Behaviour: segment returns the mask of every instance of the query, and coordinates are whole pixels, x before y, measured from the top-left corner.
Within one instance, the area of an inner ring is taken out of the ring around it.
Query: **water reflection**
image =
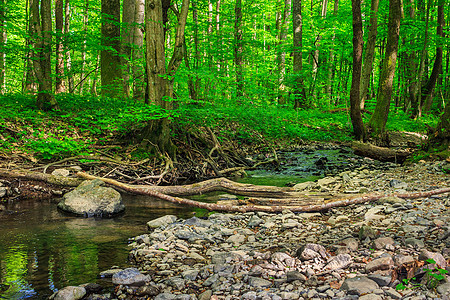
[[[8,299],[45,299],[60,288],[69,285],[77,285],[88,282],[99,282],[98,273],[115,265],[126,268],[128,252],[127,244],[128,238],[146,232],[146,222],[157,217],[167,214],[175,214],[181,217],[188,217],[192,215],[192,209],[177,206],[173,204],[144,197],[136,197],[125,196],[126,213],[113,219],[78,218],[66,215],[56,210],[56,204],[49,202],[23,201],[16,204],[11,204],[7,207],[8,211],[0,213],[0,297]]]

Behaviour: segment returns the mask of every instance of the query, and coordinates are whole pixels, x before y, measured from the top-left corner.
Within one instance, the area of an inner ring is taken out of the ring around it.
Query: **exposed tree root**
[[[371,194],[344,199],[340,198],[333,198],[326,200],[320,197],[314,201],[303,194],[303,198],[299,198],[300,193],[296,193],[292,189],[269,186],[259,186],[237,183],[224,178],[213,179],[191,185],[181,186],[134,186],[122,183],[111,179],[92,176],[85,173],[79,172],[78,176],[87,179],[99,179],[124,191],[135,194],[145,195],[178,204],[202,208],[212,211],[249,212],[251,211],[274,212],[280,212],[287,209],[294,212],[304,212],[321,211],[336,207],[340,207],[374,201],[387,196],[396,196],[400,198],[409,199],[421,198],[444,193],[450,192],[450,188],[444,188],[426,192],[398,194]],[[211,191],[224,191],[242,195],[249,195],[258,196],[271,195],[274,199],[260,199],[253,197],[246,201],[247,205],[226,205],[211,203],[205,203],[175,196],[173,195],[187,195],[207,193]],[[258,202],[268,204],[276,204],[274,205],[253,205]]]
[[[365,157],[369,157],[381,161],[386,161],[398,163],[403,163],[408,156],[412,154],[411,152],[402,150],[396,150],[388,148],[380,147],[371,144],[352,141],[352,147],[356,155],[364,156]]]

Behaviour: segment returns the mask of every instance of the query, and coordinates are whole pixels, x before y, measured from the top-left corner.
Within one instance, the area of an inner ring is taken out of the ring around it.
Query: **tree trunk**
[[[119,55],[120,51],[120,29],[119,25],[120,19],[120,0],[102,0],[101,5],[102,21],[101,25],[102,45],[103,49],[101,53],[100,63],[101,67],[101,73],[102,95],[113,97],[122,97],[124,94],[122,85],[123,81],[122,77],[121,60]]]
[[[6,91],[6,85],[5,87],[6,79],[6,52],[3,50],[6,46],[7,39],[6,20],[6,9],[5,0],[0,0],[0,94],[4,94]]]
[[[121,60],[124,67],[122,71],[124,95],[128,98],[130,95],[130,77],[131,67],[130,69],[131,61],[131,55],[133,39],[133,33],[135,25],[135,19],[136,0],[123,0],[122,22],[121,24],[122,26],[120,31],[121,35]]]
[[[33,0],[30,4],[31,31],[32,31],[34,39],[33,43],[34,49],[34,57],[33,64],[39,84],[37,99],[36,104],[39,109],[47,109],[49,108],[57,110],[59,109],[58,105],[54,97],[52,89],[51,68],[51,62],[50,58],[51,50],[51,4],[50,0],[42,0],[40,4],[38,0]]]
[[[141,100],[144,98],[145,90],[145,79],[144,81],[145,74],[143,58],[143,51],[144,35],[143,28],[145,20],[145,0],[136,0],[135,13],[134,19],[137,25],[134,26],[133,35],[133,39],[132,43],[134,47],[133,46],[132,53],[132,62],[133,90],[133,98],[137,100]]]
[[[371,14],[369,24],[369,29],[368,38],[364,54],[364,62],[362,72],[360,92],[361,101],[360,106],[362,110],[364,108],[368,93],[368,89],[371,75],[373,71],[373,65],[375,53],[375,49],[377,34],[378,14],[379,0],[372,0],[371,7]]]
[[[400,0],[389,0],[389,10],[388,33],[386,51],[380,76],[379,88],[375,110],[369,122],[369,127],[374,133],[380,137],[384,132],[388,116],[393,87],[393,81],[395,73],[398,50],[399,33],[400,27],[401,13]]]
[[[302,15],[302,4],[301,0],[293,0],[292,4],[293,16],[293,72],[295,77],[293,91],[294,89],[294,108],[297,109],[301,107],[304,108],[308,106],[306,98],[306,95],[303,78],[303,69],[302,42],[302,28],[303,24]]]
[[[69,92],[72,93],[74,92],[74,81],[72,72],[72,68],[71,57],[70,48],[67,47],[67,50],[65,54],[66,58],[65,62],[66,64],[65,72],[67,77]],[[65,12],[64,31],[65,35],[69,35],[70,33],[70,21],[71,15],[70,4],[70,0],[65,0]]]
[[[280,26],[278,41],[278,52],[277,56],[278,66],[278,104],[286,104],[286,86],[285,82],[286,70],[286,51],[282,48],[284,48],[284,44],[286,40],[289,27],[289,20],[291,9],[291,0],[284,0],[284,11]]]
[[[352,0],[353,26],[353,63],[352,82],[350,94],[351,116],[351,120],[352,122],[354,135],[357,140],[364,140],[364,125],[362,120],[360,102],[360,88],[361,72],[362,62],[363,40],[363,34],[361,10],[361,0]]]
[[[404,107],[406,112],[411,108],[417,107],[416,101],[417,101],[416,95],[417,91],[417,81],[415,76],[417,75],[417,65],[416,61],[417,51],[412,49],[405,53],[406,69],[406,80],[408,93],[408,97]],[[409,12],[411,20],[415,20],[415,13],[414,0],[410,0],[410,5]],[[414,35],[410,41],[414,40],[415,36]]]
[[[64,78],[64,57],[63,46],[62,41],[63,33],[64,13],[63,15],[64,7],[64,0],[55,0],[55,26],[56,36],[55,34],[56,40],[56,60],[55,77],[56,75],[55,84],[55,94],[63,93],[66,92],[66,88]]]
[[[326,92],[330,104],[332,103],[333,95],[333,79],[335,75],[335,68],[334,64],[335,58],[335,44],[336,32],[335,19],[334,19],[333,23],[335,24],[333,26],[332,45],[329,51],[328,70],[328,76]],[[334,7],[333,14],[334,18],[338,17],[337,16],[339,5],[339,0],[334,0]]]
[[[422,91],[422,98],[425,99],[424,107],[423,111],[427,111],[427,112],[431,111],[433,100],[433,94],[439,74],[441,74],[442,69],[443,51],[442,43],[440,42],[439,38],[443,39],[444,37],[443,28],[445,24],[444,17],[444,0],[439,0],[438,7],[438,17],[437,34],[438,38],[435,59],[431,75],[426,85]]]
[[[26,39],[26,45],[27,49],[25,63],[24,78],[22,90],[24,93],[33,94],[37,93],[37,81],[33,64],[33,60],[34,56],[32,51],[30,47],[33,43],[32,37],[34,33],[33,32],[32,19],[33,15],[31,12],[31,7],[33,0],[27,0],[25,10],[26,20],[27,24],[26,29],[28,36]]]
[[[236,76],[236,93],[237,101],[240,102],[244,94],[243,89],[244,89],[243,76],[243,43],[242,14],[242,0],[235,0],[235,14],[234,37],[234,61],[236,72],[235,70]]]
[[[82,66],[81,64],[80,78],[81,80],[79,84],[79,93],[82,94],[84,83],[84,79],[83,81],[86,64],[86,41],[88,33],[89,2],[89,0],[85,0],[85,6],[83,20],[83,49],[81,54]]]
[[[169,6],[159,0],[147,4],[146,11],[146,38],[148,86],[148,96],[151,102],[160,106],[167,111],[172,110],[173,84],[174,76],[182,61],[184,56],[184,36],[189,4],[189,0],[183,0],[181,10],[178,14],[178,25],[176,31],[175,45],[172,57],[168,64],[166,69],[165,47],[164,46],[165,38],[164,25],[167,20],[167,11]],[[146,146],[149,141],[156,150],[162,154],[166,153],[171,156],[175,156],[175,147],[172,142],[170,136],[170,122],[167,116],[161,119],[151,121],[144,129],[142,133],[143,146]]]

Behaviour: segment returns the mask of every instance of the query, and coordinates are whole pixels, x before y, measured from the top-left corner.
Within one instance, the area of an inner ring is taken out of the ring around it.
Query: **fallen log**
[[[395,150],[390,148],[380,147],[371,144],[358,142],[354,141],[351,146],[355,154],[361,156],[367,157],[381,161],[388,162],[392,162],[401,164],[406,160],[408,156],[412,154],[411,152],[404,150]]]
[[[375,201],[388,196],[395,196],[406,199],[413,199],[427,197],[434,195],[450,192],[450,188],[444,188],[426,192],[399,194],[371,194],[349,199],[340,199],[336,201],[330,200],[321,200],[322,204],[312,204],[304,202],[306,205],[227,205],[212,203],[206,203],[179,197],[172,196],[159,192],[157,188],[165,188],[158,186],[133,186],[110,179],[92,176],[79,171],[78,176],[88,179],[100,179],[105,182],[129,193],[150,196],[176,204],[185,205],[206,209],[212,211],[245,212],[253,212],[257,211],[266,212],[281,212],[284,210],[289,210],[293,212],[308,212],[323,211],[332,208]],[[287,204],[291,199],[298,204],[299,198],[284,199]],[[230,180],[230,184],[239,186],[244,184],[235,183]],[[252,186],[256,187],[269,188],[266,186]],[[268,187],[278,189],[287,189],[287,188]],[[210,181],[207,187],[211,188]],[[248,187],[252,185],[244,185]]]
[[[79,185],[84,180],[80,178],[73,178],[69,177],[52,175],[43,173],[30,171],[26,170],[21,170],[11,171],[13,170],[0,169],[0,177],[9,178],[14,178],[40,181],[59,186],[66,186],[75,187]]]

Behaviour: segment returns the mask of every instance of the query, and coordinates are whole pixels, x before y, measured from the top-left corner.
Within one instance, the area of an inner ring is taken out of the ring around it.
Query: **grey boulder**
[[[103,186],[103,181],[98,179],[90,181],[85,181],[78,186],[77,188],[70,192],[65,194],[62,201],[58,204],[58,208],[64,211],[78,215],[87,217],[102,216],[108,217],[122,212],[125,208],[120,193],[111,188]]]

